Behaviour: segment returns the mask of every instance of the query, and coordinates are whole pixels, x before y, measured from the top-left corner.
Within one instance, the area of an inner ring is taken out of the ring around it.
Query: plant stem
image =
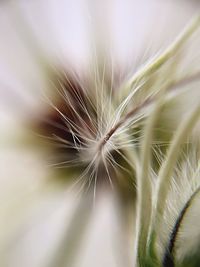
[[[200,15],[198,15],[185,29],[175,40],[163,53],[150,63],[148,61],[147,63],[142,69],[135,73],[135,74],[126,85],[127,92],[128,90],[129,92],[133,85],[145,76],[145,77],[149,75],[158,69],[168,60],[180,50],[180,49],[191,36],[197,29],[200,25]]]
[[[112,127],[101,141],[99,145],[99,149],[100,151],[103,147],[110,139],[118,129],[124,125],[127,121],[131,119],[136,115],[138,114],[138,112],[145,108],[149,107],[152,104],[156,102],[156,101],[160,95],[157,95],[153,97],[148,97],[145,101],[135,107],[131,110],[123,117],[118,122],[114,127]],[[198,72],[196,73],[191,75],[187,77],[183,78],[176,82],[170,84],[166,91],[170,93],[171,91],[181,87],[182,85],[183,87],[193,82],[200,80],[200,72]]]

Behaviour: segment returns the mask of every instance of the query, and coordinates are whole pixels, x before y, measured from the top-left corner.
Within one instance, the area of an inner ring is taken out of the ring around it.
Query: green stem
[[[129,81],[125,86],[126,90],[125,92],[127,96],[128,95],[134,84],[144,77],[148,76],[157,70],[167,61],[179,51],[186,42],[192,35],[197,29],[200,25],[200,15],[198,15],[185,29],[175,40],[163,53],[150,63],[148,61],[147,63],[144,67],[137,72],[135,74]]]

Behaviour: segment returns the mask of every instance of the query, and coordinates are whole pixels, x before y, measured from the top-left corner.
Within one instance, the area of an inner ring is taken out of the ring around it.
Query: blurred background
[[[98,267],[131,266],[134,261],[133,251],[134,247],[134,208],[123,214],[129,204],[124,204],[120,211],[116,194],[111,190],[103,189],[95,204],[91,205],[92,200],[85,197],[84,201],[80,200],[79,192],[68,189],[72,184],[65,179],[73,180],[79,174],[69,171],[61,173],[46,161],[47,153],[49,158],[56,157],[56,151],[49,149],[49,145],[37,140],[39,133],[34,132],[29,126],[44,114],[48,109],[45,96],[54,96],[54,91],[49,89],[49,85],[54,78],[51,70],[63,69],[71,72],[78,77],[83,76],[90,72],[93,65],[107,57],[115,73],[116,88],[121,87],[117,83],[135,71],[147,60],[162,50],[169,44],[200,9],[200,1],[168,0],[106,0],[101,1],[83,0],[48,0],[10,1],[0,1],[0,136],[1,140],[0,157],[1,170],[0,179],[0,265],[8,267],[71,266],[81,267],[92,266]],[[127,222],[130,227],[131,233],[124,228]]]

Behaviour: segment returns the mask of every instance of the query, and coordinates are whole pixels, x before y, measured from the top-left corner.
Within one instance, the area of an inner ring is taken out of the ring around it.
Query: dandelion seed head
[[[82,79],[76,76],[72,73],[64,73],[64,75],[56,76],[51,82],[54,92],[52,97],[46,97],[46,108],[40,116],[36,118],[32,126],[34,133],[38,134],[44,141],[48,143],[48,146],[51,151],[49,154],[51,158],[46,158],[52,168],[57,171],[61,169],[65,170],[72,169],[81,173],[77,179],[83,184],[93,184],[95,179],[102,180],[108,180],[111,186],[115,175],[113,171],[121,172],[125,170],[121,164],[123,153],[120,156],[121,149],[127,145],[131,145],[131,141],[126,144],[126,138],[122,137],[125,131],[125,127],[120,129],[114,127],[118,122],[118,120],[114,120],[116,112],[111,99],[111,92],[103,79],[98,82],[92,78]]]

